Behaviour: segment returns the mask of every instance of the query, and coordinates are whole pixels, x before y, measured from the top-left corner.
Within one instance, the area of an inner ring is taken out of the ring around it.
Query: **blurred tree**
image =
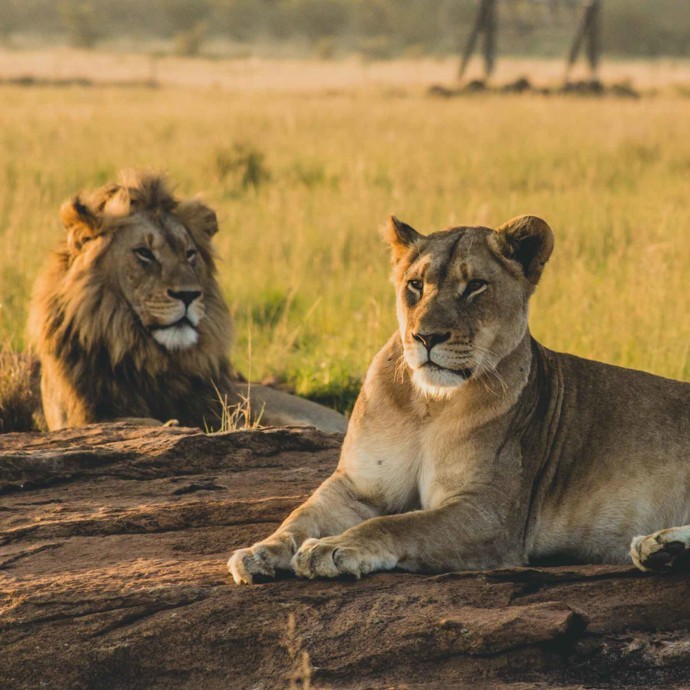
[[[69,23],[70,42],[82,45],[112,39],[139,46],[153,39],[174,37],[179,33],[187,33],[179,40],[178,51],[198,52],[211,35],[252,44],[275,55],[274,44],[279,42],[295,56],[306,48],[328,54],[363,50],[377,55],[416,54],[449,54],[458,52],[459,33],[462,37],[461,50],[475,25],[481,0],[147,0],[0,0],[0,34],[11,32],[14,42],[22,42],[27,34],[55,41],[56,33],[64,34]],[[690,0],[607,0],[600,19],[601,41],[609,53],[620,56],[690,55]],[[497,10],[505,13],[500,16],[500,52],[510,55],[555,56],[567,55],[578,21],[576,13],[584,0],[496,0]],[[476,48],[483,50],[481,34],[476,37]],[[588,48],[583,37],[581,49]]]
[[[73,47],[89,49],[94,47],[99,37],[99,33],[96,25],[95,14],[93,6],[90,2],[74,0],[65,0],[60,5],[60,12],[61,16],[69,35],[69,42]]]
[[[592,80],[596,79],[597,71],[601,56],[600,16],[601,12],[601,0],[584,0],[581,17],[568,57],[566,71],[566,82],[568,81],[570,71],[577,59],[583,43],[585,43],[585,49],[590,68]]]
[[[299,25],[303,33],[309,38],[314,41],[321,37],[331,37],[340,33],[347,24],[349,14],[345,5],[339,0],[301,0],[299,10]]]
[[[175,31],[186,30],[195,24],[207,19],[209,12],[211,3],[206,0],[165,0],[161,4],[163,10]]]
[[[667,55],[690,56],[690,2],[675,0],[656,0],[652,2],[640,0],[607,0],[605,13],[602,18],[602,39],[607,48],[607,52],[626,55],[651,56]]]
[[[200,53],[203,42],[206,36],[207,28],[206,22],[195,22],[189,29],[177,32],[174,41],[174,51],[176,55],[189,57],[196,56]]]
[[[16,28],[18,21],[17,0],[8,0],[4,5],[0,5],[0,42],[5,43],[9,42],[12,34]]]
[[[207,20],[211,8],[209,0],[197,0],[193,2],[186,0],[166,0],[164,7],[166,15],[173,28],[176,54],[186,56],[194,56],[199,54],[206,35],[208,25]]]
[[[482,52],[484,60],[485,74],[487,78],[492,74],[495,65],[496,49],[496,40],[498,28],[497,0],[481,0],[475,24],[467,42],[461,61],[458,78],[462,80],[470,59],[475,49],[478,38],[481,34],[483,38]]]
[[[214,27],[236,40],[247,41],[255,39],[261,32],[267,17],[264,0],[214,0]]]
[[[379,36],[393,33],[395,22],[396,7],[387,0],[358,0],[355,4],[355,31],[360,34],[367,36]]]

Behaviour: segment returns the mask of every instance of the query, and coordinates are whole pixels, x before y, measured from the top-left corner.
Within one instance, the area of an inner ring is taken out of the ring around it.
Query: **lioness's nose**
[[[197,290],[192,290],[176,291],[168,289],[169,296],[175,299],[182,301],[185,305],[187,307],[196,299],[201,296],[201,291]]]
[[[433,333],[429,334],[413,333],[413,337],[424,345],[429,352],[435,345],[448,340],[451,335],[450,331],[445,333]]]

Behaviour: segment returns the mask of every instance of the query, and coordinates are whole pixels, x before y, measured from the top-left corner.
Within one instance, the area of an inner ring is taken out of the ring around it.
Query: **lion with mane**
[[[172,193],[162,175],[123,172],[118,183],[78,195],[61,207],[61,218],[67,234],[35,284],[29,320],[29,335],[41,363],[41,393],[46,424],[50,430],[105,420],[138,417],[162,420],[176,419],[183,425],[217,426],[222,395],[238,402],[240,390],[227,354],[232,336],[232,321],[216,278],[216,266],[211,242],[219,227],[214,211],[197,199],[179,200]],[[342,415],[316,404],[263,386],[254,387],[255,409],[264,409],[264,423],[310,424],[328,431],[344,431],[346,423]]]

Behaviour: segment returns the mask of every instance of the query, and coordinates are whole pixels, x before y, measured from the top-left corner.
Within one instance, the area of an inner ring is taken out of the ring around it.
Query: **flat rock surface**
[[[231,550],[264,537],[333,470],[342,438],[308,429],[276,429],[205,435],[194,429],[132,426],[125,423],[93,426],[47,434],[8,434],[0,437],[0,688],[19,688],[307,688],[549,688],[690,687],[690,577],[681,573],[654,577],[629,567],[585,566],[516,569],[430,576],[394,572],[370,576],[362,580],[303,581],[292,578],[248,587],[232,586],[225,564]]]

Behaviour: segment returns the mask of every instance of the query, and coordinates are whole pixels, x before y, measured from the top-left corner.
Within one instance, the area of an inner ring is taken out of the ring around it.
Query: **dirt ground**
[[[47,434],[8,434],[0,437],[0,686],[5,690],[24,688],[308,688],[555,688],[686,687],[690,686],[690,579],[687,575],[649,576],[628,567],[572,566],[424,576],[399,573],[378,574],[359,581],[302,581],[292,578],[246,587],[233,586],[224,565],[231,551],[266,535],[335,468],[341,438],[307,429],[275,429],[207,435],[192,429],[137,427],[113,423]]]
[[[0,77],[7,80],[26,80],[27,85],[34,82],[63,83],[80,79],[86,84],[158,84],[166,87],[207,88],[245,93],[270,91],[309,94],[324,92],[381,89],[424,89],[432,84],[453,85],[459,61],[456,57],[403,59],[370,61],[355,56],[337,60],[297,59],[270,59],[251,56],[219,59],[187,58],[110,50],[81,50],[64,47],[13,50],[0,46]],[[680,86],[685,91],[690,80],[690,59],[662,58],[642,60],[617,60],[609,58],[601,66],[600,75],[603,82],[629,82],[643,90],[674,90]],[[563,59],[504,57],[498,61],[494,77],[498,84],[526,77],[543,87],[563,83],[565,63]],[[481,61],[476,58],[465,76],[470,80],[482,75]],[[577,65],[571,77],[576,80],[589,77],[584,65]]]

